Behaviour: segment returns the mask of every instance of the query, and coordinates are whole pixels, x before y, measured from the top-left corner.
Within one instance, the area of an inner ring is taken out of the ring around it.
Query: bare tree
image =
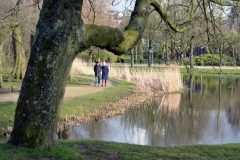
[[[29,56],[30,44],[30,35],[34,29],[35,26],[38,18],[39,13],[36,9],[35,2],[32,0],[25,0],[20,3],[16,0],[11,1],[7,1],[1,0],[1,15],[0,20],[1,24],[0,31],[5,32],[4,36],[0,36],[0,37],[4,42],[8,36],[11,40],[9,41],[11,42],[13,46],[14,68],[12,72],[11,77],[17,78],[18,79],[22,79],[24,76],[26,68],[27,56]],[[13,5],[17,5],[16,9],[18,14],[10,13],[15,9],[11,10]],[[8,45],[12,45],[8,43],[5,43],[5,47],[10,46]],[[26,52],[28,52],[28,55],[26,55]],[[18,5],[15,4],[17,3]]]
[[[26,59],[25,50],[23,44],[21,29],[21,25],[18,23],[16,24],[12,24],[11,28],[12,32],[12,38],[14,53],[15,57],[14,58],[15,65],[14,63],[14,69],[12,73],[13,76],[17,79],[22,79],[24,77],[26,66]]]

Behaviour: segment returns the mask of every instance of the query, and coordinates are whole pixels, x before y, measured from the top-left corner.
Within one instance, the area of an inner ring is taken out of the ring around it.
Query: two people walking
[[[102,67],[98,61],[96,61],[96,64],[94,66],[95,79],[94,80],[94,85],[95,87],[98,83],[98,87],[100,84],[100,76],[102,71],[102,82],[101,86],[105,86],[106,87],[108,77],[109,73],[109,69],[106,63],[107,62],[103,62]]]

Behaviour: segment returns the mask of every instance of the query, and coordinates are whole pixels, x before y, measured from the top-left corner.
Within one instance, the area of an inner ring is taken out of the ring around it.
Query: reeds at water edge
[[[113,67],[109,66],[110,71],[109,73],[109,77],[127,81],[132,83],[136,86],[136,90],[140,92],[156,92],[169,93],[181,90],[183,87],[182,79],[181,78],[181,74],[179,70],[179,67],[175,65],[176,66],[169,67],[161,71],[159,71],[152,69],[149,70],[148,68],[139,70],[134,70],[127,66],[123,67]],[[75,73],[76,74],[83,74],[94,75],[93,69],[93,65],[88,65],[87,63],[80,60],[75,60],[72,66]]]

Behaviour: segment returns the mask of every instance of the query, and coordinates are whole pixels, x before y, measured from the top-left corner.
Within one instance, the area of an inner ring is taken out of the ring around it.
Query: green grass
[[[1,108],[0,115],[0,133],[1,133],[7,130],[9,126],[12,126],[13,124],[15,112],[16,104],[18,103],[14,102],[5,102],[7,103],[3,102],[5,103],[0,103],[0,110]]]
[[[225,159],[238,159],[240,154],[240,144],[214,145],[197,145],[193,146],[173,147],[154,147],[135,145],[121,143],[107,142],[92,140],[77,140],[73,141],[65,140],[57,140],[57,148],[54,150],[42,150],[24,148],[11,146],[6,144],[0,144],[0,159],[7,160],[29,160],[27,159],[49,160],[54,159],[61,160],[66,159],[71,160],[90,159],[88,160],[103,159],[129,159],[150,160],[160,159],[182,160],[189,159],[194,160],[209,159],[207,160],[218,159],[220,160]]]
[[[81,85],[79,86],[84,85],[89,85],[93,83],[93,76],[89,76],[89,78],[85,78],[88,76],[79,76],[79,75],[75,77],[76,79],[76,80],[72,82],[68,82],[67,85],[68,86],[72,86]]]

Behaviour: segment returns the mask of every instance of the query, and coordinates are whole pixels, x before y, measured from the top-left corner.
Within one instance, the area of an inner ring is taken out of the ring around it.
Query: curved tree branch
[[[186,22],[184,27],[180,28],[177,27],[170,19],[165,12],[164,13],[162,8],[156,0],[152,0],[151,4],[160,15],[164,21],[168,24],[171,29],[177,32],[182,32],[184,31],[189,27],[186,25],[190,24],[190,23],[193,19],[193,13],[196,11],[197,7],[198,6],[194,6],[194,0],[191,0],[191,4],[192,4],[191,8],[191,12],[189,14],[189,18],[188,22]]]
[[[86,47],[95,46],[108,49],[108,50],[113,52],[118,55],[123,54],[132,48],[138,42],[142,35],[143,34],[148,17],[150,8],[150,1],[152,0],[140,0],[136,1],[135,7],[128,25],[122,33],[120,30],[107,27],[91,25],[86,25],[86,30],[84,38]]]

